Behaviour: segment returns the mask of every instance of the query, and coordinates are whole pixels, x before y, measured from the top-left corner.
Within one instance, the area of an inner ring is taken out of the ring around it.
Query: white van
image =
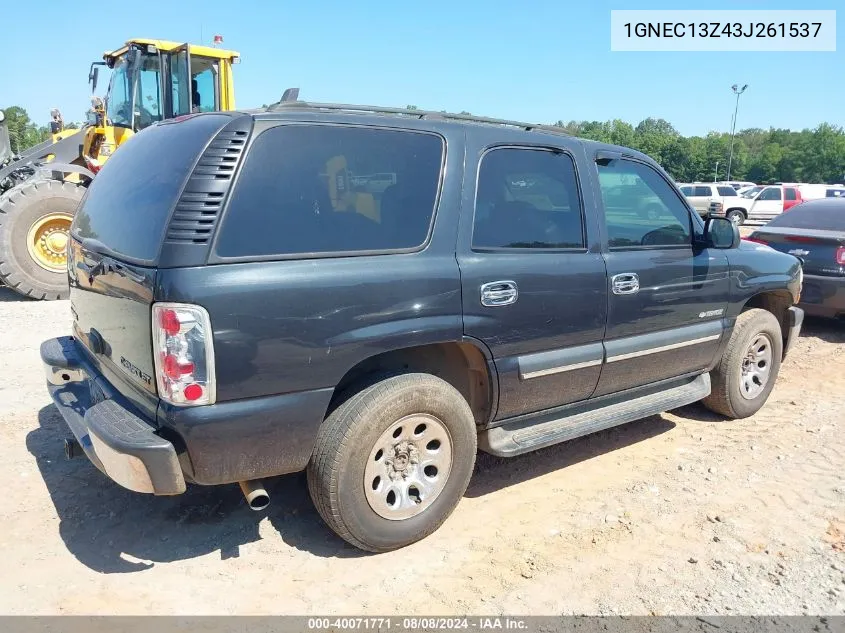
[[[845,195],[845,186],[841,185],[813,184],[799,184],[797,186],[804,200],[808,200],[829,197],[840,197]],[[841,193],[836,194],[837,190]]]

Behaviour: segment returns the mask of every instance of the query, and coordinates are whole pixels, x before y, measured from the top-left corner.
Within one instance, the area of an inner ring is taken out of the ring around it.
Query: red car
[[[803,202],[802,196],[800,191],[797,187],[791,186],[783,186],[783,211],[785,212],[794,206]]]

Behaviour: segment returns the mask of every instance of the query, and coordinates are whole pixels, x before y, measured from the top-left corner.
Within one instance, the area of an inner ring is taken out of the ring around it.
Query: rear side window
[[[709,197],[711,194],[711,190],[709,186],[695,186],[693,196],[698,197]]]
[[[151,126],[129,140],[115,152],[92,182],[82,204],[77,212],[71,229],[72,235],[80,239],[95,239],[119,254],[144,264],[153,264],[157,258],[171,211],[179,196],[184,183],[198,156],[212,136],[231,119],[224,115],[207,115]]]
[[[724,196],[732,196],[736,197],[738,195],[735,189],[731,186],[718,186],[717,188],[719,195]]]
[[[796,194],[796,190],[792,188],[785,188],[784,191],[785,196],[785,200],[791,200],[793,201],[797,199]]]
[[[691,186],[682,186],[681,188],[680,186],[680,191],[686,196],[692,196],[693,194],[693,189],[695,189]]]
[[[332,125],[284,125],[267,130],[256,139],[247,156],[220,229],[215,251],[219,257],[256,257],[414,249],[426,243],[438,193],[444,153],[444,141],[437,135],[407,131]]]
[[[536,149],[500,148],[484,154],[480,167],[474,219],[473,248],[530,248],[541,249],[584,248],[584,240],[581,206],[574,162],[570,156],[564,153]]]

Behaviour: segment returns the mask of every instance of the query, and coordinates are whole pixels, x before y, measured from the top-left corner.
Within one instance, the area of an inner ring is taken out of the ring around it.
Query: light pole
[[[736,96],[736,101],[735,110],[732,121],[731,136],[729,159],[727,171],[726,180],[730,180],[732,161],[732,157],[734,141],[735,130],[737,117],[739,97],[747,88],[749,84],[745,84],[740,87],[734,83],[731,87]]]
[[[714,179],[714,183],[717,182],[718,178],[717,179],[718,173],[718,169],[719,163],[718,159],[715,164]]]

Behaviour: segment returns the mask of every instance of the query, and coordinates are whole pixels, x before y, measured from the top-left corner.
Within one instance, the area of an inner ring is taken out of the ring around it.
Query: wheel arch
[[[785,351],[789,328],[789,322],[788,309],[794,305],[793,297],[789,291],[785,289],[772,289],[759,292],[748,298],[741,308],[740,313],[745,312],[754,308],[759,308],[767,311],[773,314],[778,321],[780,327]]]
[[[725,209],[725,218],[732,212],[737,211],[741,213],[743,217],[747,220],[749,216],[748,210],[742,207],[732,206],[734,207],[729,207]]]
[[[495,414],[498,395],[498,380],[491,354],[484,344],[470,337],[464,337],[458,341],[434,343],[399,348],[369,356],[350,368],[336,385],[326,412],[326,417],[352,395],[386,376],[410,372],[430,373],[448,382],[462,394],[469,404],[477,425],[486,426]]]

